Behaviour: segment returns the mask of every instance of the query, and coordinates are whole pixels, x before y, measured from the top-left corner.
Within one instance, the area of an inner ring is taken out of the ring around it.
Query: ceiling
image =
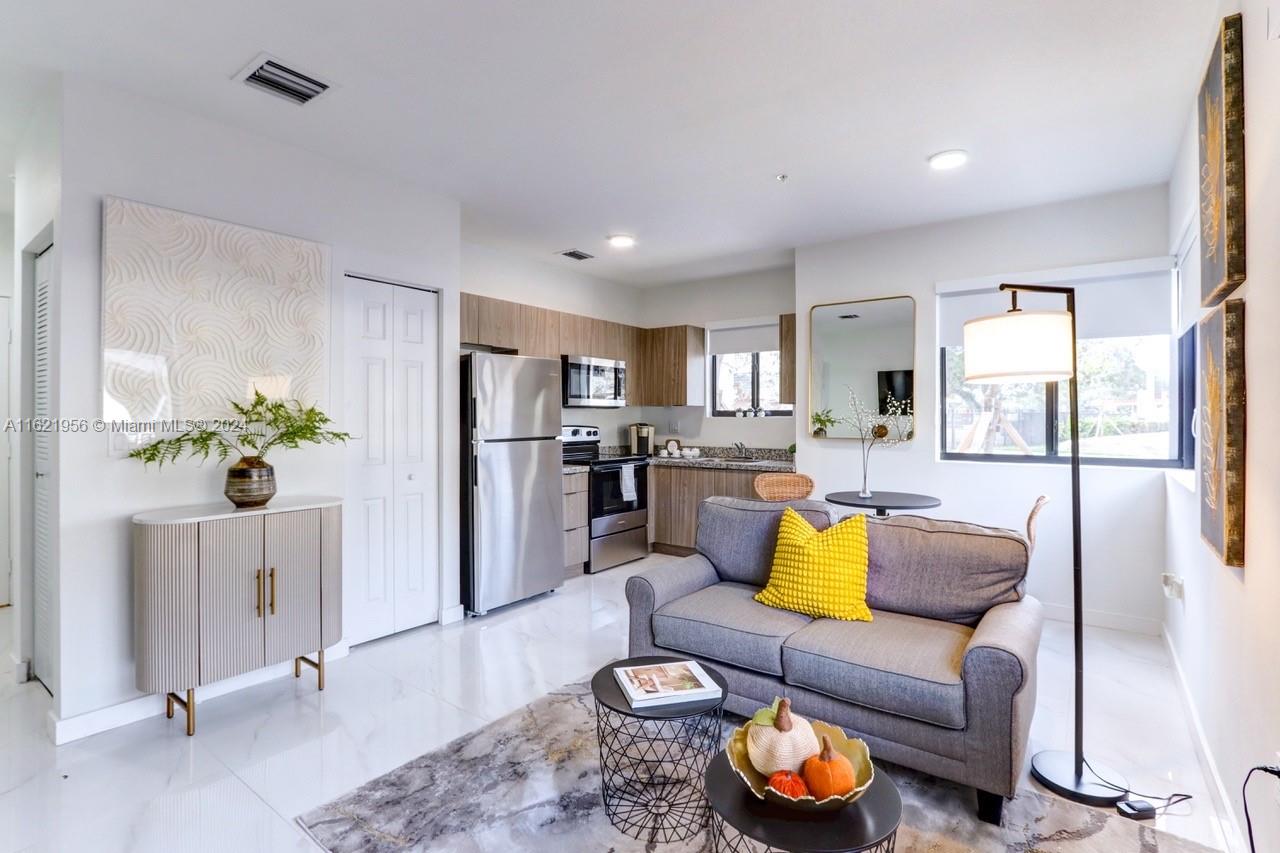
[[[463,204],[465,238],[625,283],[654,284],[785,264],[793,247],[849,235],[1166,181],[1216,25],[1216,4],[1195,0],[973,0],[961,4],[926,0],[477,0],[441,2],[318,0],[185,0],[43,1],[7,4],[0,55],[18,66],[86,73],[137,92],[453,196]],[[336,89],[302,109],[233,82],[230,77],[262,51],[336,83]],[[956,146],[971,151],[970,165],[953,172],[930,172],[926,155]],[[614,231],[635,234],[639,244],[628,252],[609,249],[603,238]],[[573,247],[599,256],[586,263],[560,259],[553,253]],[[12,141],[0,128],[0,157]]]

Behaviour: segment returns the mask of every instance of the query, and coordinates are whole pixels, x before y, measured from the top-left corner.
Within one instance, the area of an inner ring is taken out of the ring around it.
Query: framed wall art
[[[1244,567],[1246,398],[1244,343],[1244,300],[1231,298],[1200,320],[1198,332],[1200,347],[1200,424],[1199,428],[1201,536],[1227,566]]]
[[[1218,38],[1200,89],[1198,101],[1201,303],[1205,308],[1220,304],[1246,277],[1245,234],[1245,161],[1242,23],[1240,14],[1223,19]]]
[[[102,267],[103,419],[142,422],[228,417],[228,401],[249,399],[255,387],[272,398],[295,398],[306,404],[322,404],[327,391],[330,269],[329,247],[311,241],[118,198],[106,197],[103,204]],[[130,432],[130,441],[139,442],[155,437],[144,432]]]

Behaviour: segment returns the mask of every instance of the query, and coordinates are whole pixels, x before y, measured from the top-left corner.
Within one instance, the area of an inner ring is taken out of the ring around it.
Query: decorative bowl
[[[824,734],[830,738],[833,749],[848,758],[854,768],[855,788],[849,794],[818,800],[810,795],[798,798],[788,796],[768,786],[767,777],[752,766],[747,752],[747,735],[748,723],[735,730],[726,747],[727,757],[735,773],[756,797],[794,810],[812,812],[836,811],[858,800],[871,787],[875,772],[866,743],[859,738],[849,738],[841,728],[812,719],[811,724],[819,741]]]

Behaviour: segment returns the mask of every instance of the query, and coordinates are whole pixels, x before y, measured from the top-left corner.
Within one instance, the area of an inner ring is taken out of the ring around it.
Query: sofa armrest
[[[630,629],[629,634],[629,655],[634,656],[655,654],[651,620],[654,612],[669,603],[717,583],[720,579],[713,565],[702,554],[693,554],[674,563],[658,566],[628,578],[626,585],[626,595],[629,606]]]
[[[1035,706],[1037,657],[1043,620],[1043,607],[1035,598],[1028,596],[1020,600],[999,605],[987,611],[976,628],[965,651],[963,666],[968,726],[966,736],[966,760],[973,783],[979,790],[1007,797],[1013,795],[1022,768]]]
[[[1043,623],[1043,607],[1037,599],[1028,596],[1018,601],[998,605],[988,610],[977,626],[965,651],[966,667],[971,655],[990,656],[992,652],[1003,652],[1015,659],[1004,662],[1008,665],[1016,664],[1021,674],[1020,685],[1026,682],[1028,674],[1034,672]]]

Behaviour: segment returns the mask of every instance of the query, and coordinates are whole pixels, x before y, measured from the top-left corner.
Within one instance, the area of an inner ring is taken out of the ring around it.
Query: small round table
[[[596,712],[603,802],[612,825],[629,836],[651,844],[685,840],[705,830],[709,814],[702,778],[710,758],[721,748],[722,709],[728,686],[722,675],[707,665],[701,667],[722,690],[719,698],[646,708],[632,708],[612,672],[617,667],[677,663],[683,659],[663,656],[633,657],[604,666],[593,677],[591,683]]]
[[[711,762],[706,772],[705,787],[712,811],[712,842],[715,853],[746,853],[754,849],[747,838],[765,846],[767,851],[801,851],[805,853],[847,853],[851,851],[870,851],[874,853],[893,853],[902,810],[899,792],[887,773],[877,772],[870,789],[854,803],[838,811],[815,813],[797,812],[757,798],[735,774],[725,754],[722,750]]]
[[[827,502],[845,506],[873,509],[878,517],[888,516],[890,510],[914,510],[934,508],[941,505],[941,500],[932,496],[912,493],[884,491],[873,492],[869,497],[861,497],[857,491],[841,491],[827,494],[825,498]]]

